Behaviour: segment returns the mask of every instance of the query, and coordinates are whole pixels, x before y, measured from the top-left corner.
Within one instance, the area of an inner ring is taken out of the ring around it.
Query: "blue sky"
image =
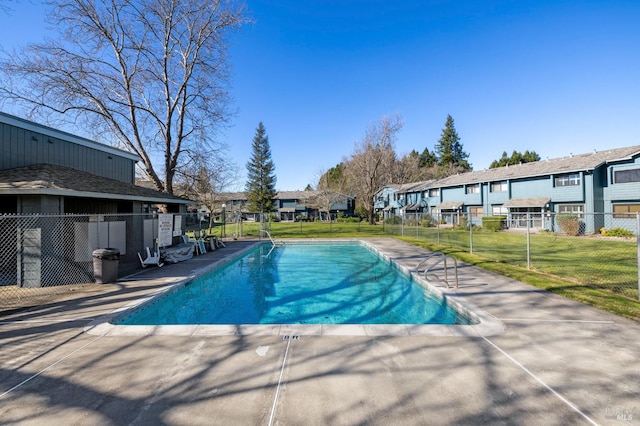
[[[297,190],[316,183],[320,173],[352,154],[354,143],[361,139],[368,124],[386,115],[399,114],[405,122],[395,147],[399,155],[434,147],[440,136],[447,114],[451,114],[470,162],[476,171],[487,167],[504,152],[531,150],[546,158],[640,144],[640,1],[488,0],[478,1],[248,0],[248,7],[254,22],[233,37],[230,53],[234,71],[231,91],[238,112],[222,140],[229,146],[229,156],[242,173],[236,189],[243,188],[245,166],[251,155],[251,141],[261,120],[268,134],[280,190]],[[0,45],[5,48],[33,40],[38,6],[23,0],[16,5],[8,26],[0,21]]]

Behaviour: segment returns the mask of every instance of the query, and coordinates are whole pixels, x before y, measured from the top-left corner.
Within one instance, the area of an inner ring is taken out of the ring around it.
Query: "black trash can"
[[[95,249],[92,253],[93,254],[94,276],[96,283],[109,283],[116,282],[118,277],[118,270],[120,251],[114,248]]]

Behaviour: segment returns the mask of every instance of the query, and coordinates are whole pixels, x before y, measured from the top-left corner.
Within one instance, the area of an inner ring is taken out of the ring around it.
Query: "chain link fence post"
[[[473,223],[471,214],[469,214],[468,227],[469,225],[469,253],[472,254],[473,254]]]
[[[531,269],[531,227],[530,229],[531,221],[530,212],[527,212],[527,218],[526,223],[527,221],[526,232],[526,240],[527,260],[527,269]]]

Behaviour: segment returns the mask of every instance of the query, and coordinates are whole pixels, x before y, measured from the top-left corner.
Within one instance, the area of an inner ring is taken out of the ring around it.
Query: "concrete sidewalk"
[[[97,335],[84,332],[85,327],[100,317],[157,291],[162,286],[182,280],[254,243],[236,240],[223,249],[179,264],[149,269],[127,281],[90,287],[73,298],[0,317],[0,418],[3,424],[94,424],[98,425],[153,424],[291,425],[420,424],[640,424],[640,366],[640,324],[621,318],[468,265],[460,265],[460,289],[449,296],[476,305],[507,325],[503,333],[485,336],[315,336],[239,335],[234,336],[172,335]],[[402,265],[411,268],[428,252],[394,239],[378,238],[366,240]]]

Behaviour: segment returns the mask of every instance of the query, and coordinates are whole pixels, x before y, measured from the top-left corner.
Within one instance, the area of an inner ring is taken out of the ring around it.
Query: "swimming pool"
[[[243,324],[211,325],[207,324],[165,325],[121,325],[121,321],[153,304],[157,300],[167,297],[184,287],[188,286],[199,277],[214,269],[223,268],[226,263],[233,262],[256,248],[260,241],[239,241],[221,250],[169,268],[147,270],[122,279],[130,283],[126,287],[147,289],[136,299],[126,301],[120,308],[92,320],[84,329],[89,334],[107,336],[145,336],[150,335],[189,336],[231,336],[236,335],[309,336],[489,336],[502,333],[506,328],[501,321],[466,300],[463,291],[433,286],[414,271],[416,266],[430,252],[391,238],[370,238],[349,240],[358,242],[393,264],[406,275],[410,275],[421,285],[443,298],[465,316],[475,322],[469,325],[455,324],[283,324]],[[474,289],[485,284],[477,281],[472,269],[462,268],[461,273],[461,288],[469,286]],[[315,239],[311,242],[342,244],[347,240]],[[308,244],[311,240],[287,240],[287,245],[291,243]]]
[[[195,279],[178,289],[118,321],[122,325],[161,325],[212,324],[220,325],[267,324],[472,324],[470,319],[447,304],[446,300],[429,291],[395,266],[358,242],[271,245],[263,243],[241,257]]]

